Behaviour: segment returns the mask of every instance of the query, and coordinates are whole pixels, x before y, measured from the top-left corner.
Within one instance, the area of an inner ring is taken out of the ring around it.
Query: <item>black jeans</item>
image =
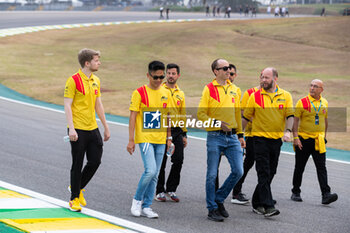
[[[252,200],[252,204],[253,208],[258,208],[256,207],[262,206],[266,208],[270,207],[274,207],[271,189],[271,183],[275,174],[276,174],[282,141],[281,139],[271,139],[263,137],[253,137],[255,156],[256,168],[258,179],[258,183],[253,194]]]
[[[89,131],[76,129],[78,136],[78,140],[75,142],[71,142],[72,165],[70,173],[71,175],[70,179],[71,185],[71,201],[79,196],[81,188],[82,189],[86,186],[93,176],[101,163],[101,159],[103,150],[103,143],[102,138],[98,129],[93,130]],[[86,152],[87,162],[82,171],[85,154]]]
[[[328,185],[326,165],[326,153],[321,154],[315,150],[315,139],[310,138],[308,139],[304,139],[301,137],[299,137],[302,144],[302,150],[295,146],[295,167],[293,177],[293,186],[292,193],[298,194],[301,192],[300,187],[301,186],[303,173],[307,162],[311,154],[316,167],[317,175],[322,195],[329,193],[331,189]]]
[[[175,127],[177,128],[171,128],[171,132],[173,139],[172,141],[175,146],[175,149],[174,153],[171,157],[172,166],[166,183],[166,189],[164,189],[165,179],[165,172],[166,164],[168,156],[166,155],[166,151],[165,151],[163,159],[161,168],[159,173],[157,186],[156,190],[156,194],[158,194],[162,192],[176,192],[176,190],[180,182],[180,175],[184,158],[184,151],[183,136],[182,134],[183,132],[181,128]]]
[[[242,184],[243,184],[246,177],[249,171],[252,167],[254,164],[254,148],[253,137],[246,137],[246,153],[243,165],[244,171],[243,175],[233,189],[232,194],[232,196],[234,196],[240,193],[242,188]]]

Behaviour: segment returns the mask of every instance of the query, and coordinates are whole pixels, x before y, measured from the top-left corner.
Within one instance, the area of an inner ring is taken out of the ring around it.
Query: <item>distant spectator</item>
[[[216,11],[216,6],[214,4],[212,12],[213,13],[213,17],[215,17]]]
[[[169,14],[170,10],[168,6],[166,9],[166,19],[169,19]]]
[[[320,15],[321,17],[324,16],[325,16],[325,8],[323,7]]]
[[[248,16],[249,11],[249,7],[250,6],[246,5],[245,10],[244,14],[245,12],[245,16]]]
[[[270,15],[271,11],[271,6],[268,6],[267,9],[267,14]]]
[[[164,18],[163,14],[164,8],[162,7],[160,7],[159,11],[160,9],[160,19],[163,19]]]
[[[279,8],[279,13],[281,17],[283,17],[282,8]]]
[[[229,5],[227,9],[227,14],[228,18],[230,18],[230,14],[232,9],[231,8]]]
[[[241,4],[239,7],[240,16],[242,14],[243,10],[243,8]]]
[[[218,6],[217,9],[217,16],[220,17],[220,6]]]
[[[279,16],[279,12],[280,10],[279,6],[276,6],[274,10],[274,14],[275,16]]]
[[[209,9],[210,11],[210,8],[208,4],[206,7],[206,15],[207,17],[210,16]]]
[[[280,16],[284,17],[286,12],[286,9],[283,5],[282,10],[282,15]]]
[[[256,9],[254,6],[252,9],[252,16],[251,14],[252,18],[254,15],[256,18],[256,12],[257,14]]]
[[[286,7],[285,10],[285,16],[287,16],[287,14],[289,18],[289,12],[288,7]]]

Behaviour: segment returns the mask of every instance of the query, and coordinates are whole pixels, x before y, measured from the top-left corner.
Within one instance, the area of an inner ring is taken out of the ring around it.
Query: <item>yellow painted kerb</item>
[[[0,190],[0,199],[7,198],[32,198],[30,197],[29,196],[18,193],[11,190]]]

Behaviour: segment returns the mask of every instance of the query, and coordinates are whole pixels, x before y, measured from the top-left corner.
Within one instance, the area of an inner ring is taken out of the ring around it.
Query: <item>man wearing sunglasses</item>
[[[179,128],[179,121],[186,122],[186,112],[185,97],[184,92],[180,89],[176,83],[180,76],[180,69],[177,64],[169,63],[166,68],[166,75],[167,79],[163,86],[169,93],[169,105],[172,118],[171,121],[175,123],[172,124],[171,131],[172,141],[175,146],[175,150],[171,158],[172,165],[169,174],[166,184],[166,189],[164,189],[165,181],[165,170],[167,159],[166,151],[165,151],[161,168],[159,173],[155,200],[161,202],[165,202],[166,200],[165,192],[171,201],[179,202],[180,200],[175,193],[180,182],[180,175],[184,158],[184,149],[187,145],[187,130],[185,126]],[[173,126],[176,125],[177,127]]]
[[[240,102],[235,100],[235,98],[233,86],[229,79],[230,72],[229,67],[229,63],[223,59],[216,59],[211,66],[216,79],[204,87],[197,114],[199,120],[204,121],[211,121],[215,123],[206,128],[207,134],[207,163],[206,186],[206,200],[208,212],[208,219],[214,221],[221,222],[226,218],[230,216],[225,209],[223,202],[229,194],[234,186],[243,174],[243,165],[242,151],[241,147],[245,146],[243,138],[238,139],[236,133],[242,133]],[[219,161],[221,152],[226,156],[231,168],[231,172],[221,187],[216,192],[215,187],[215,182],[217,175]]]
[[[167,117],[168,105],[168,92],[165,88],[161,86],[163,78],[165,78],[164,73],[165,67],[163,63],[159,61],[153,61],[149,63],[147,77],[150,83],[135,90],[132,95],[130,107],[129,132],[129,141],[127,147],[127,151],[132,155],[135,150],[135,144],[139,144],[141,155],[144,165],[145,170],[141,177],[135,194],[132,203],[131,211],[132,215],[137,217],[142,216],[149,218],[158,218],[158,214],[153,211],[150,207],[155,194],[159,170],[161,166],[164,152],[166,147],[171,145],[171,135],[170,128],[165,129],[162,124]]]
[[[233,83],[235,79],[237,76],[236,70],[236,66],[233,64],[229,64],[229,68],[230,74],[229,79],[232,84],[234,88],[233,89],[233,93],[235,97],[235,101],[236,101],[240,102],[241,98],[241,89],[238,87]],[[219,187],[219,172],[218,172],[215,189],[217,190]],[[243,137],[243,134],[240,134],[239,137]],[[220,156],[219,164],[220,166],[221,158],[221,157]],[[223,153],[220,154],[223,155]]]

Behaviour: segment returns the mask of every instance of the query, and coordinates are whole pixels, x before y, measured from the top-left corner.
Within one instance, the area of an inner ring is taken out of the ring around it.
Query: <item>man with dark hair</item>
[[[166,189],[164,189],[165,179],[165,170],[167,159],[167,155],[166,150],[164,154],[162,165],[159,173],[155,201],[165,202],[166,200],[165,192],[171,201],[179,202],[180,200],[175,193],[180,182],[180,175],[184,158],[184,149],[187,145],[187,130],[184,124],[179,123],[182,122],[186,123],[186,110],[185,97],[184,92],[180,89],[176,83],[180,76],[180,67],[176,64],[168,64],[166,70],[166,75],[167,79],[163,86],[169,93],[169,106],[172,118],[171,131],[172,141],[176,148],[171,158],[172,165],[166,184]]]
[[[206,187],[206,199],[208,212],[208,219],[214,221],[221,222],[230,215],[226,211],[223,203],[226,198],[242,175],[243,171],[242,151],[241,147],[245,147],[243,138],[238,139],[236,132],[242,132],[240,105],[239,101],[235,101],[232,84],[229,80],[229,63],[223,59],[216,59],[212,64],[212,70],[215,76],[214,80],[204,87],[197,114],[199,120],[203,122],[210,121],[209,127],[206,128],[207,134],[207,164]],[[215,192],[215,182],[217,175],[219,161],[222,151],[227,158],[231,168],[231,172],[221,187]]]
[[[326,163],[326,136],[328,125],[328,101],[320,95],[323,91],[323,81],[316,79],[311,82],[310,86],[309,95],[299,100],[296,105],[295,118],[293,127],[294,141],[293,143],[295,151],[295,167],[293,177],[293,186],[291,200],[301,202],[300,189],[303,173],[307,162],[311,154],[316,167],[317,175],[322,195],[322,204],[330,204],[338,199],[337,193],[331,193],[331,189],[328,185]]]
[[[65,113],[68,125],[68,133],[71,145],[72,163],[70,174],[70,184],[71,197],[69,203],[70,210],[75,211],[81,211],[81,205],[86,206],[86,201],[83,195],[84,188],[91,179],[100,165],[103,149],[103,142],[98,127],[95,116],[95,110],[104,127],[104,141],[108,141],[110,137],[109,129],[105,117],[104,109],[101,98],[100,85],[100,79],[92,73],[96,72],[101,64],[99,51],[95,51],[90,49],[82,49],[78,55],[78,59],[81,66],[81,69],[67,80],[64,95],[64,105]],[[82,171],[85,151],[87,156],[87,163]]]
[[[278,161],[282,144],[282,141],[290,141],[290,135],[293,122],[293,104],[292,97],[290,93],[280,88],[277,84],[277,69],[269,67],[262,71],[260,78],[260,83],[261,89],[257,91],[249,97],[248,103],[243,114],[242,124],[244,129],[249,121],[253,118],[252,125],[252,133],[254,145],[256,168],[258,179],[258,183],[253,194],[252,201],[253,212],[268,217],[280,214],[279,210],[275,208],[271,190],[271,185],[273,178],[277,171]],[[286,132],[284,130],[286,124],[287,126]]]
[[[153,211],[150,207],[155,193],[158,175],[162,163],[163,155],[167,144],[168,148],[171,144],[171,135],[170,128],[165,129],[166,126],[161,123],[167,118],[168,109],[168,91],[161,85],[164,78],[164,73],[165,67],[163,63],[159,61],[153,61],[149,63],[147,77],[150,83],[135,90],[132,95],[130,107],[129,132],[129,141],[127,147],[127,151],[132,155],[135,150],[135,144],[139,144],[141,155],[145,169],[142,175],[132,202],[131,211],[132,215],[138,217],[142,215],[151,218],[158,218],[158,214]]]

